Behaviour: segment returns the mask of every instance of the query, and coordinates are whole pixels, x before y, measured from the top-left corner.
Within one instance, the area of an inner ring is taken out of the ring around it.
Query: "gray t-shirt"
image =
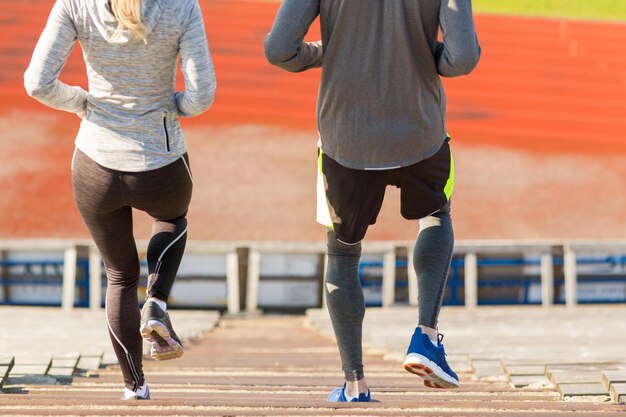
[[[317,109],[318,127],[323,151],[340,164],[353,169],[386,169],[410,165],[430,157],[439,149],[447,134],[445,120],[446,98],[439,76],[450,77],[468,74],[477,65],[481,52],[475,31],[470,0],[284,0],[271,30],[265,41],[265,53],[269,62],[288,71],[297,72],[323,66]],[[318,14],[321,22],[322,42],[304,42],[303,38]],[[443,43],[437,41],[439,27],[443,35]]]
[[[214,69],[208,47],[201,11],[197,0],[150,0],[144,2],[142,20],[147,29],[147,43],[135,37],[128,30],[116,34],[118,23],[111,11],[108,0],[57,0],[35,50],[29,67],[24,76],[25,88],[30,95],[50,107],[76,113],[85,113],[76,141],[77,148],[101,165],[115,170],[135,172],[156,169],[173,162],[186,152],[185,142],[178,118],[198,115],[207,109],[213,101],[216,87]],[[62,83],[57,79],[77,39],[80,44],[87,69],[89,91]],[[179,55],[185,82],[186,91],[174,92],[175,76]]]

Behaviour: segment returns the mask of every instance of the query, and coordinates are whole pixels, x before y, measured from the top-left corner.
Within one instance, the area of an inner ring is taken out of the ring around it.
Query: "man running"
[[[459,386],[458,377],[448,366],[437,324],[451,258],[454,239],[450,216],[450,200],[454,185],[454,168],[445,121],[446,100],[440,77],[467,75],[477,65],[481,52],[473,22],[471,0],[284,0],[265,43],[265,54],[270,63],[288,71],[296,72],[323,67],[317,110],[319,134],[318,221],[328,227],[328,263],[325,288],[328,307],[339,349],[346,383],[332,392],[327,400],[335,402],[370,402],[370,393],[364,378],[362,359],[362,325],[365,309],[358,274],[361,244],[369,225],[375,223],[387,185],[401,188],[401,215],[407,219],[419,219],[420,228],[413,255],[419,289],[419,325],[411,339],[404,364],[405,369],[424,378],[424,385],[435,388],[455,388]],[[321,23],[322,42],[303,42],[304,36],[319,14]],[[439,27],[443,35],[443,42],[438,42]]]

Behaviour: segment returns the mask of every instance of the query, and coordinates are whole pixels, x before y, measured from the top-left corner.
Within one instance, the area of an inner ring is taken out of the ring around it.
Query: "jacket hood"
[[[86,0],[88,11],[99,32],[109,43],[120,44],[127,43],[136,39],[130,30],[125,29],[119,34],[115,36],[118,24],[117,20],[113,14],[108,0]],[[142,20],[147,30],[146,35],[148,35],[154,28],[164,9],[164,4],[166,0],[143,0]]]

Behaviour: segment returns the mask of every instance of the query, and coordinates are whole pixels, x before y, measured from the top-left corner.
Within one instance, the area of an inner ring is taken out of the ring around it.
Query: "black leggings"
[[[121,367],[126,387],[133,390],[144,384],[142,365],[142,340],[139,330],[140,324],[137,291],[140,274],[140,264],[133,234],[132,207],[145,212],[155,219],[147,253],[149,277],[147,294],[166,301],[169,295],[184,252],[187,234],[187,223],[186,216],[192,193],[192,180],[187,155],[164,167],[154,170],[142,172],[121,172],[100,166],[77,148],[72,165],[72,179],[74,196],[81,214],[104,261],[108,283],[106,298],[106,313],[110,337]]]

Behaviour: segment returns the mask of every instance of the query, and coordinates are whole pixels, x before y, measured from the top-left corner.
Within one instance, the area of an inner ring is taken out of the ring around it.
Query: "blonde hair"
[[[143,0],[110,0],[112,11],[119,23],[116,32],[119,36],[124,29],[128,29],[138,38],[147,43],[145,34],[147,30],[142,21],[142,12]]]

